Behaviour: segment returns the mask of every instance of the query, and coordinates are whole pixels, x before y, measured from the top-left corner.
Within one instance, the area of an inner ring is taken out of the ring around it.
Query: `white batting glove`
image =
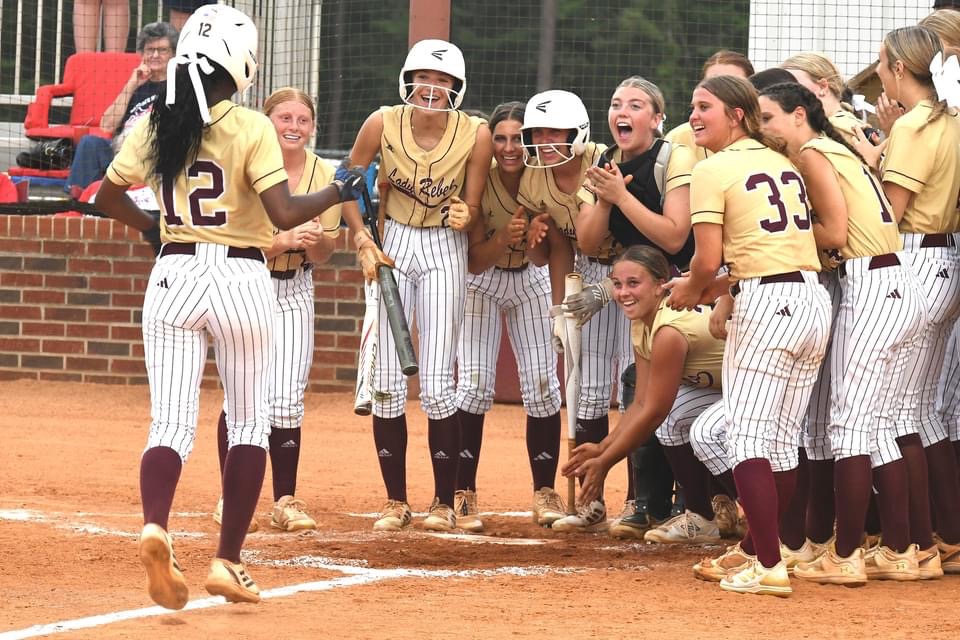
[[[611,300],[613,291],[613,283],[608,277],[599,282],[588,285],[579,293],[571,295],[564,300],[563,307],[565,311],[573,316],[577,321],[577,326],[582,327]]]

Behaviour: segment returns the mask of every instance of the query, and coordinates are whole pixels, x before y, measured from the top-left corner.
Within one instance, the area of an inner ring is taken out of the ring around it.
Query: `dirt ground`
[[[532,525],[526,513],[532,493],[525,453],[522,409],[499,405],[488,415],[478,485],[481,511],[489,512],[485,535],[433,536],[418,527],[396,534],[373,533],[371,526],[383,494],[368,420],[354,416],[348,395],[308,395],[298,493],[319,523],[318,531],[292,534],[269,529],[269,476],[257,511],[262,530],[248,537],[244,559],[266,597],[260,605],[229,605],[207,595],[201,585],[216,545],[217,528],[208,515],[219,494],[214,424],[221,400],[217,391],[203,391],[197,446],[183,472],[171,520],[177,553],[191,589],[191,602],[183,612],[165,612],[151,605],[137,555],[137,538],[141,525],[137,465],[149,420],[148,388],[16,381],[0,383],[0,577],[0,640],[64,633],[76,638],[306,638],[456,637],[461,638],[613,638],[617,637],[804,638],[960,638],[960,578],[905,584],[875,582],[857,590],[792,582],[795,592],[790,599],[735,595],[693,578],[690,567],[700,556],[716,554],[720,547],[669,547],[622,542],[603,535],[562,535]],[[418,407],[411,405],[408,474],[412,507],[424,511],[433,495],[426,441],[426,421]],[[612,471],[607,504],[621,505],[625,493],[625,470]]]

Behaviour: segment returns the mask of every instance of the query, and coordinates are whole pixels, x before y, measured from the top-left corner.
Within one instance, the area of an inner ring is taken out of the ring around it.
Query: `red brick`
[[[336,347],[339,349],[346,349],[354,351],[359,351],[360,341],[359,335],[336,334]]]
[[[142,339],[142,328],[138,325],[125,326],[121,325],[114,325],[110,327],[110,339],[115,340],[134,341],[138,341]]]
[[[125,385],[129,383],[129,379],[125,377],[119,376],[95,375],[91,374],[85,374],[83,377],[84,382],[95,384]]]
[[[67,237],[67,228],[66,219],[61,217],[55,217],[53,220],[53,237],[59,238],[63,238]]]
[[[336,270],[328,268],[320,269],[314,268],[314,281],[318,283],[326,283],[335,281],[336,277]]]
[[[101,240],[109,240],[111,236],[112,228],[111,221],[107,220],[101,220],[103,221],[98,221],[99,223],[96,228],[96,239]]]
[[[0,235],[8,235],[9,223],[9,219],[13,216],[0,216]]]
[[[42,238],[50,238],[53,234],[53,218],[50,216],[40,216],[39,221],[38,236]]]
[[[103,273],[107,274],[111,273],[111,261],[104,259],[82,258],[72,257],[68,262],[68,271],[76,273]]]
[[[14,371],[0,370],[0,380],[7,381],[25,379],[37,379],[37,373],[35,372],[19,370]]]
[[[358,269],[342,269],[337,271],[337,282],[344,283],[357,284],[362,285],[364,282],[363,272]]]
[[[71,289],[82,289],[87,287],[88,279],[86,276],[71,275],[54,275],[50,274],[44,276],[44,287]]]
[[[47,255],[61,255],[72,256],[83,255],[85,247],[82,242],[77,242],[54,240],[43,240],[43,253]]]
[[[23,216],[15,216],[11,218],[9,228],[9,235],[13,237],[21,237],[23,234]]]
[[[39,379],[44,381],[67,382],[82,382],[84,377],[80,374],[72,373],[60,373],[41,371],[39,374]]]
[[[23,290],[22,301],[25,303],[50,304],[64,304],[66,296],[64,291],[50,290]]]
[[[314,380],[333,380],[335,372],[334,368],[329,366],[313,366],[311,369],[309,379]]]
[[[124,224],[117,221],[113,221],[110,238],[113,240],[124,240],[128,239],[127,232],[129,228]]]
[[[130,277],[98,276],[90,276],[88,285],[90,289],[98,291],[112,291],[128,292],[132,290],[132,281]]]
[[[109,337],[111,327],[107,325],[99,324],[70,324],[66,326],[66,336],[72,337],[85,338],[105,339]]]
[[[316,298],[321,299],[348,300],[358,300],[361,289],[354,286],[318,285],[315,289],[315,294]]]
[[[153,262],[137,261],[117,260],[113,265],[113,273],[117,275],[138,275],[145,276],[149,274],[153,267]]]
[[[141,359],[132,360],[118,359],[114,359],[111,364],[110,369],[111,373],[124,374],[141,375],[145,375],[145,362]]]
[[[315,336],[315,348],[319,348],[334,347],[336,338],[334,334],[326,333],[316,333]]]
[[[59,320],[71,322],[85,322],[87,319],[87,310],[82,308],[72,307],[46,307],[44,310],[44,319],[49,320]]]
[[[40,322],[41,323],[23,322],[21,330],[22,335],[47,336],[64,336],[66,326],[62,323]]]
[[[309,392],[320,393],[341,393],[347,391],[353,387],[345,383],[339,384],[311,384],[309,388]]]
[[[82,236],[82,228],[83,218],[79,217],[73,217],[68,219],[67,228],[67,236],[72,239],[80,239]]]
[[[0,273],[0,286],[22,287],[43,287],[43,275],[30,273],[8,273]]]
[[[146,289],[148,282],[148,278],[132,278],[132,290],[143,293]]]
[[[141,360],[145,356],[143,344],[141,343],[136,343],[131,345],[131,356],[141,358]]]
[[[144,298],[144,293],[133,293],[129,294],[123,293],[113,293],[111,296],[111,304],[116,307],[122,307],[139,308],[143,306]]]
[[[40,351],[40,340],[36,339],[20,338],[4,338],[0,337],[0,351],[21,352],[35,353]]]
[[[69,354],[81,354],[85,352],[85,342],[76,340],[56,340],[46,339],[42,341],[42,352],[46,353]]]
[[[37,320],[41,319],[41,308],[36,306],[2,305],[0,305],[0,318],[13,319],[30,319]]]
[[[27,237],[36,237],[38,234],[38,222],[36,216],[23,217],[23,227],[22,236]]]
[[[89,239],[95,239],[97,236],[97,229],[101,220],[96,218],[87,217],[83,219],[81,237],[86,240]]]
[[[27,240],[16,238],[0,238],[0,253],[23,254],[34,254],[41,253],[42,242],[38,240]]]
[[[86,255],[93,257],[101,257],[105,256],[116,257],[130,257],[130,245],[119,242],[92,242],[86,244]]]
[[[131,323],[131,313],[129,309],[111,309],[89,309],[89,322],[118,323]]]
[[[340,351],[325,350],[314,353],[314,361],[318,363],[331,364],[341,364],[343,365],[356,364],[357,360],[357,351]]]
[[[109,364],[108,360],[104,358],[70,357],[66,358],[66,364],[65,369],[73,371],[107,371]]]
[[[155,258],[153,247],[148,243],[144,242],[142,243],[129,245],[131,249],[131,255],[134,257],[153,261]]]

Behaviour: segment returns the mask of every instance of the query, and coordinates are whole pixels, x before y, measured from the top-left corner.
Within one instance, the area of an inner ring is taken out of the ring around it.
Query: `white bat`
[[[366,416],[371,415],[372,409],[373,380],[377,361],[377,352],[380,298],[379,285],[377,279],[365,284],[365,292],[366,308],[361,333],[360,349],[358,362],[354,409],[355,415]]]
[[[565,376],[565,394],[568,423],[568,431],[567,438],[569,459],[576,444],[576,435],[577,419],[581,382],[581,330],[575,317],[567,312],[564,316],[565,330],[563,340]],[[583,286],[582,276],[576,272],[566,275],[565,282],[564,299],[581,291]],[[567,505],[568,513],[572,514],[576,513],[575,502],[575,495],[576,479],[572,476],[568,479],[567,496]]]

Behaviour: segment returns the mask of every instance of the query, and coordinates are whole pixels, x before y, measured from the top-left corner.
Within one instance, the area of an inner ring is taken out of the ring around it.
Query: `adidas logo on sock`
[[[433,454],[433,458],[439,460],[445,460],[450,459],[444,451],[440,450]]]
[[[296,448],[299,446],[298,445],[295,440],[291,439],[281,444],[281,448]]]
[[[465,449],[460,452],[459,457],[465,459],[474,459],[474,456],[469,450]]]
[[[575,432],[585,433],[586,431],[585,427],[578,421],[575,427]]]
[[[785,305],[783,308],[776,312],[776,315],[787,317],[791,317],[792,315],[788,306]]]
[[[550,454],[544,451],[539,454],[532,459],[535,461],[549,461],[555,459]]]
[[[384,458],[391,457],[392,457],[392,453],[388,450],[384,448],[378,451],[378,457]]]
[[[895,289],[887,295],[886,298],[895,299],[902,299],[902,296],[898,290],[899,289]]]

